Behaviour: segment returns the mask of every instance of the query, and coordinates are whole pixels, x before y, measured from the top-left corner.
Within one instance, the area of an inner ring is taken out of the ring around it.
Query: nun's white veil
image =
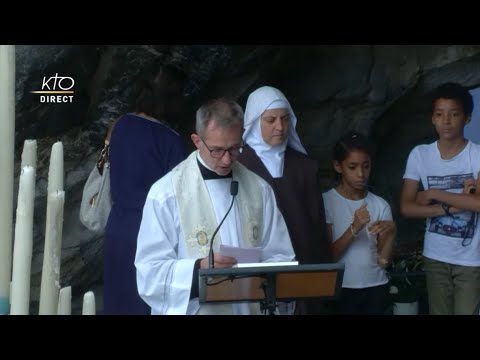
[[[297,119],[288,101],[282,92],[275,88],[269,86],[265,86],[256,90],[249,95],[246,106],[244,116],[244,128],[243,141],[253,149],[262,161],[273,178],[283,177],[284,157],[287,145],[293,149],[306,155],[306,151],[303,146],[295,129],[297,123]],[[263,140],[261,132],[261,116],[267,109],[288,108],[290,115],[288,137],[282,144],[272,146],[268,144]]]

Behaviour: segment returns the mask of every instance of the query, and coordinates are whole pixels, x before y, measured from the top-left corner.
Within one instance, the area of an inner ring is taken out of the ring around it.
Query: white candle
[[[39,311],[39,315],[56,315],[58,308],[58,303],[60,284],[61,245],[62,239],[65,191],[58,191],[49,194],[47,201],[47,209],[44,252],[41,283]]]
[[[32,258],[34,201],[35,195],[35,170],[32,166],[27,166],[22,169],[19,182],[18,201],[17,206],[15,228],[15,236],[13,256],[13,264],[11,294],[11,314],[16,315],[29,315],[30,293],[31,263]]]
[[[12,256],[13,211],[14,167],[15,112],[15,45],[0,45],[0,200],[0,310],[0,314],[9,314],[9,296],[11,276]]]
[[[36,169],[37,155],[37,141],[35,140],[25,140],[24,143],[21,159],[21,169],[23,169],[26,165],[31,166]]]
[[[82,315],[96,315],[96,311],[95,298],[94,294],[92,291],[88,291],[88,292],[84,294],[83,302]]]
[[[58,190],[64,191],[64,165],[63,146],[62,142],[57,142],[53,144],[51,152],[50,159],[48,178],[48,190],[47,190],[49,194]]]
[[[71,286],[69,286],[60,289],[57,314],[60,315],[71,315]]]

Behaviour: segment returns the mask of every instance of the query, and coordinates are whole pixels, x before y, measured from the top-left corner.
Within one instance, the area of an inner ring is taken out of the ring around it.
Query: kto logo
[[[74,91],[73,90],[75,83],[74,79],[72,77],[62,76],[58,76],[58,72],[55,75],[47,79],[47,77],[43,77],[42,87],[41,90],[33,91],[30,93],[41,94],[45,94],[40,96],[40,103],[72,103]],[[73,95],[66,95],[71,94]]]

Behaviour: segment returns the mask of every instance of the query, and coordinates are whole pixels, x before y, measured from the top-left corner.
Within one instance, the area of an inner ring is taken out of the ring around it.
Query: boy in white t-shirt
[[[480,232],[477,213],[480,209],[480,197],[468,192],[474,187],[474,178],[480,170],[480,146],[464,138],[464,127],[470,121],[473,108],[473,100],[468,90],[459,84],[447,83],[437,88],[434,93],[432,105],[432,122],[439,137],[439,141],[426,145],[418,145],[411,151],[407,163],[401,192],[400,207],[401,214],[405,217],[416,218],[426,218],[426,226],[423,251],[429,301],[430,315],[464,314],[472,315],[480,299]],[[419,192],[420,181],[426,190]]]

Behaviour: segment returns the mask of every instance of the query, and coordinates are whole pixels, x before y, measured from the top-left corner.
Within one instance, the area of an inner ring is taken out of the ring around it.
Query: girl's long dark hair
[[[370,142],[366,136],[356,131],[348,131],[339,138],[335,144],[333,150],[333,159],[341,163],[349,156],[351,152],[356,151],[364,151],[369,155],[372,160],[373,156],[373,148]],[[336,182],[338,183],[341,179],[341,175],[335,172]]]
[[[352,151],[365,151],[371,158],[373,155],[372,147],[367,137],[360,133],[355,131],[349,131],[340,137],[337,141],[333,149],[333,160],[341,162],[347,158]]]

